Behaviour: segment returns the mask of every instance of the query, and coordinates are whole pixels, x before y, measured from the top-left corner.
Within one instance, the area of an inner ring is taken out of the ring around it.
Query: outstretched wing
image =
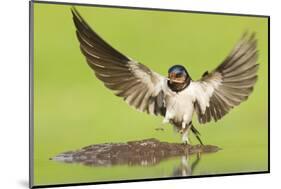
[[[196,99],[195,104],[195,108],[199,122],[202,123],[210,122],[212,120],[216,121],[220,119],[230,111],[234,107],[246,100],[253,90],[253,88],[257,80],[257,72],[258,68],[257,59],[258,55],[257,48],[257,41],[254,34],[250,36],[245,34],[229,55],[215,70],[210,73],[206,72],[199,81],[192,82],[192,86],[194,90],[194,95]]]
[[[119,52],[112,47],[106,42],[94,31],[90,27],[80,15],[74,7],[72,10],[74,25],[75,23],[77,37],[80,43],[80,47],[83,54],[85,55],[88,65],[94,70],[96,77],[102,81],[106,87],[114,91],[117,96],[121,97],[130,105],[141,111],[157,115],[165,115],[166,108],[164,106],[162,86],[164,82],[165,78],[154,72],[144,65],[130,59]]]

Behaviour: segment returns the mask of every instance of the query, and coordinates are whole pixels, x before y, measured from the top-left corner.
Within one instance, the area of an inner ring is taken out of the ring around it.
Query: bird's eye
[[[169,74],[171,78],[175,78],[176,77],[176,73],[172,72]]]

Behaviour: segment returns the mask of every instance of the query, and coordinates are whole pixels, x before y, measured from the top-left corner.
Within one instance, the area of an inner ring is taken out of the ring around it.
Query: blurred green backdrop
[[[73,165],[54,162],[48,159],[53,156],[64,151],[73,150],[90,144],[108,142],[122,142],[153,137],[165,141],[180,142],[180,136],[174,133],[171,126],[167,125],[164,132],[155,131],[161,124],[162,118],[150,116],[136,111],[114,95],[97,80],[81,54],[76,36],[69,5],[60,5],[35,3],[34,8],[34,166],[34,178],[35,185],[88,182],[111,180],[150,178],[170,176],[175,166],[179,163],[179,159],[175,158],[162,162],[156,166],[146,167],[117,166],[113,167],[86,167],[82,165]],[[215,68],[227,55],[245,31],[256,32],[258,40],[259,58],[260,67],[258,75],[259,79],[249,100],[232,110],[225,118],[218,122],[199,126],[194,116],[194,124],[200,130],[204,143],[217,145],[224,150],[214,154],[204,155],[193,174],[198,175],[225,173],[264,171],[268,169],[268,49],[268,22],[267,18],[221,15],[187,13],[146,10],[132,10],[126,9],[76,6],[81,14],[95,30],[107,41],[123,53],[141,62],[157,72],[166,75],[169,67],[175,64],[182,64],[187,68],[193,79],[199,79],[203,72]]]

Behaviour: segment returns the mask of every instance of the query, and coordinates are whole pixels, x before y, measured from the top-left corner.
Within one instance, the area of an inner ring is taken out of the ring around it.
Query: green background
[[[173,170],[180,162],[179,158],[174,158],[164,161],[157,165],[149,167],[131,166],[123,165],[111,167],[88,167],[77,164],[66,164],[50,161],[50,158],[62,152],[77,149],[90,144],[109,142],[122,142],[139,139],[152,138],[172,142],[180,142],[180,136],[174,132],[170,125],[165,126],[165,132],[155,131],[155,128],[161,126],[162,118],[152,116],[136,111],[107,89],[95,77],[80,51],[69,5],[39,4],[35,2],[34,7],[34,185],[74,183],[143,178],[153,178],[170,176]],[[259,60],[260,68],[258,72],[259,78],[254,91],[248,100],[233,110],[220,121],[200,126],[194,116],[194,123],[202,135],[203,143],[217,145],[223,149],[219,153],[204,155],[193,174],[198,175],[245,172],[266,171],[268,167],[268,22],[267,18],[173,12],[146,10],[132,10],[126,9],[76,6],[78,10],[91,26],[98,33],[114,47],[130,57],[141,62],[162,75],[166,75],[169,67],[175,64],[183,64],[187,69],[194,80],[198,79],[207,70],[212,70],[225,58],[245,31],[256,32],[258,40]],[[191,163],[196,157],[190,157]],[[193,143],[198,142],[191,137]]]

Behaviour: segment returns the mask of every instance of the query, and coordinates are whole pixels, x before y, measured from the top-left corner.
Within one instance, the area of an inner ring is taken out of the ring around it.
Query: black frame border
[[[170,9],[158,8],[138,7],[111,5],[92,4],[84,3],[60,2],[51,1],[31,0],[29,3],[29,188],[41,188],[58,187],[77,186],[94,185],[103,184],[126,183],[134,182],[155,181],[172,180],[179,179],[202,178],[206,178],[228,176],[251,175],[262,174],[266,174],[270,173],[270,113],[270,15],[249,14],[231,13],[218,12],[198,11],[184,10]],[[156,11],[179,12],[185,13],[206,14],[216,15],[237,16],[252,17],[263,18],[267,18],[268,24],[268,170],[264,171],[247,172],[229,173],[218,174],[204,175],[191,176],[183,177],[169,177],[155,178],[137,179],[119,180],[105,181],[91,182],[75,183],[61,184],[39,185],[34,185],[34,138],[34,111],[33,107],[34,103],[34,89],[33,66],[34,62],[33,58],[34,54],[34,27],[33,29],[34,21],[33,3],[46,4],[67,5],[80,6],[96,7],[107,8],[114,8],[136,10]]]

